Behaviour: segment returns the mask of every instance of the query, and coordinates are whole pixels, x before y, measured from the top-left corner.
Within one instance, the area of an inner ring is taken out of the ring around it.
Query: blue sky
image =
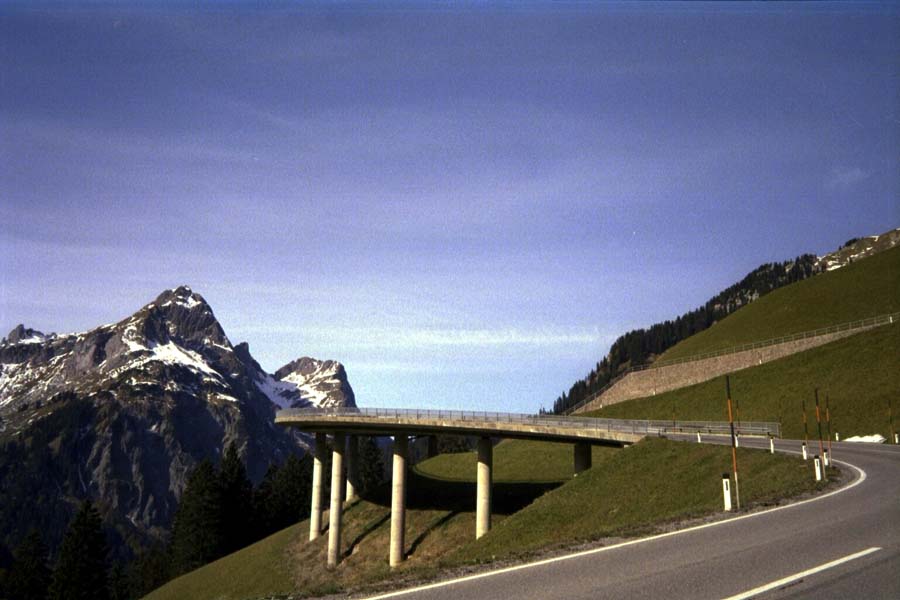
[[[590,370],[620,333],[689,311],[761,263],[835,248],[849,238],[900,226],[900,13],[894,4],[472,4],[314,5],[230,3],[195,8],[183,3],[129,6],[0,4],[0,326],[6,332],[19,322],[46,331],[78,331],[125,317],[167,288],[188,283],[209,301],[233,343],[247,340],[255,357],[270,371],[301,355],[341,360],[363,405],[537,411]]]

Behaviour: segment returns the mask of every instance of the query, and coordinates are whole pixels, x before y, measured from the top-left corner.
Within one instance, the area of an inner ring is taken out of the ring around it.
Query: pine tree
[[[48,550],[37,531],[33,529],[17,548],[14,562],[7,576],[4,590],[7,597],[22,600],[46,600],[52,574],[47,564]]]
[[[13,563],[13,558],[11,553],[7,547],[0,541],[0,599],[5,599],[9,597],[6,586],[9,569],[10,569]]]
[[[219,477],[222,499],[223,547],[223,553],[227,554],[239,549],[248,544],[251,537],[252,485],[247,476],[245,468],[238,454],[235,444],[232,442],[228,447],[220,466]]]
[[[272,525],[276,531],[296,523],[309,515],[310,503],[312,468],[312,461],[308,456],[301,458],[291,454],[278,471],[270,503],[270,516]]]
[[[65,535],[60,548],[58,561],[52,579],[49,591],[50,600],[108,600],[107,577],[107,560],[108,548],[102,528],[101,517],[88,499],[81,506],[71,523]]]
[[[109,600],[130,600],[131,596],[130,592],[125,568],[120,562],[116,562],[113,566],[109,573],[108,582],[108,590]]]
[[[129,565],[127,571],[128,585],[131,597],[136,598],[141,598],[162,585],[169,580],[169,560],[164,548],[156,545],[141,552]]]
[[[362,495],[369,495],[379,487],[384,480],[384,466],[381,451],[376,444],[375,439],[369,436],[361,436],[359,439],[359,470],[358,468]]]
[[[207,460],[203,460],[190,475],[175,516],[170,550],[171,560],[171,575],[176,576],[199,567],[221,556],[224,545],[222,510],[222,493],[219,479],[213,465]]]
[[[271,512],[273,497],[280,466],[276,464],[270,464],[261,482],[253,492],[253,507],[252,512],[253,516],[252,537],[253,541],[263,538],[276,531]]]

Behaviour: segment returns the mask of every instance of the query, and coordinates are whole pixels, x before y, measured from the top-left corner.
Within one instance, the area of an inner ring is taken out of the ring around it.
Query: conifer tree
[[[48,556],[48,550],[37,531],[32,529],[16,550],[14,562],[6,578],[5,586],[5,597],[21,600],[46,600],[52,574],[47,564]]]
[[[110,570],[108,578],[108,590],[109,600],[130,600],[131,596],[130,592],[125,568],[120,562],[116,562]]]
[[[378,447],[373,437],[367,436],[361,436],[359,439],[359,473],[361,489],[362,494],[367,495],[371,494],[375,489],[379,487],[384,480],[384,465],[381,451]]]
[[[107,577],[107,560],[108,548],[102,528],[101,518],[89,499],[80,506],[64,537],[60,548],[58,561],[52,577],[49,593],[50,600],[108,600]]]
[[[251,535],[252,485],[247,476],[244,465],[239,456],[234,441],[228,447],[220,466],[219,477],[222,501],[223,553],[227,554],[241,548],[250,542]]]
[[[275,479],[269,506],[271,522],[274,532],[294,524],[308,516],[310,507],[309,499],[311,491],[310,487],[312,468],[311,459],[307,456],[301,459],[295,455],[291,455],[280,468]]]
[[[127,571],[128,585],[131,597],[136,598],[141,598],[169,580],[169,560],[164,548],[158,545],[154,545],[140,553],[129,565]]]
[[[276,531],[274,527],[271,510],[276,482],[280,468],[278,464],[270,464],[261,482],[253,492],[253,518],[252,537],[253,541],[260,539]]]
[[[222,513],[222,492],[219,478],[212,464],[207,460],[203,460],[190,475],[175,515],[170,551],[171,559],[171,575],[176,576],[199,567],[221,556],[224,545]]]

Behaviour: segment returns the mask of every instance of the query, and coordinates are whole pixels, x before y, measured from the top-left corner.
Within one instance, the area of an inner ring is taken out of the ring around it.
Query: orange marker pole
[[[826,410],[826,418],[828,441],[828,446],[829,460],[833,460],[832,445],[832,434],[830,418],[829,398],[827,394],[826,397],[825,404]]]
[[[740,497],[739,492],[738,469],[736,459],[736,440],[734,422],[732,412],[730,386],[730,378],[726,374],[726,387],[728,416],[730,425],[732,446],[732,455],[733,469],[735,484],[735,493],[737,510],[740,510]]]
[[[824,449],[822,437],[822,433],[820,413],[819,404],[818,394],[818,390],[816,387],[815,392],[815,397],[816,415],[820,452],[820,457],[824,457]]]
[[[805,408],[805,400],[801,398],[802,410],[803,414],[804,434],[804,441],[807,446],[808,444],[808,425],[807,414]]]

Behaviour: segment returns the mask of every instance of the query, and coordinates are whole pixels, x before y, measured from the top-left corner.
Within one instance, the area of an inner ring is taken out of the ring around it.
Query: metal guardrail
[[[634,420],[622,419],[567,417],[494,412],[414,409],[341,407],[337,408],[309,408],[285,409],[277,412],[277,417],[325,417],[332,416],[344,418],[383,419],[387,422],[402,419],[431,419],[480,423],[512,423],[539,426],[568,427],[573,429],[644,434],[691,433],[730,434],[730,425],[726,422],[653,420]],[[780,424],[772,422],[735,422],[735,430],[744,435],[772,435],[780,438]]]
[[[809,331],[727,348],[721,350],[675,359],[660,361],[628,368],[604,385],[601,389],[564,411],[563,415],[570,415],[579,409],[591,403],[626,376],[634,372],[688,363],[786,343],[846,331],[865,329],[887,324],[900,323],[900,312],[895,312]]]

